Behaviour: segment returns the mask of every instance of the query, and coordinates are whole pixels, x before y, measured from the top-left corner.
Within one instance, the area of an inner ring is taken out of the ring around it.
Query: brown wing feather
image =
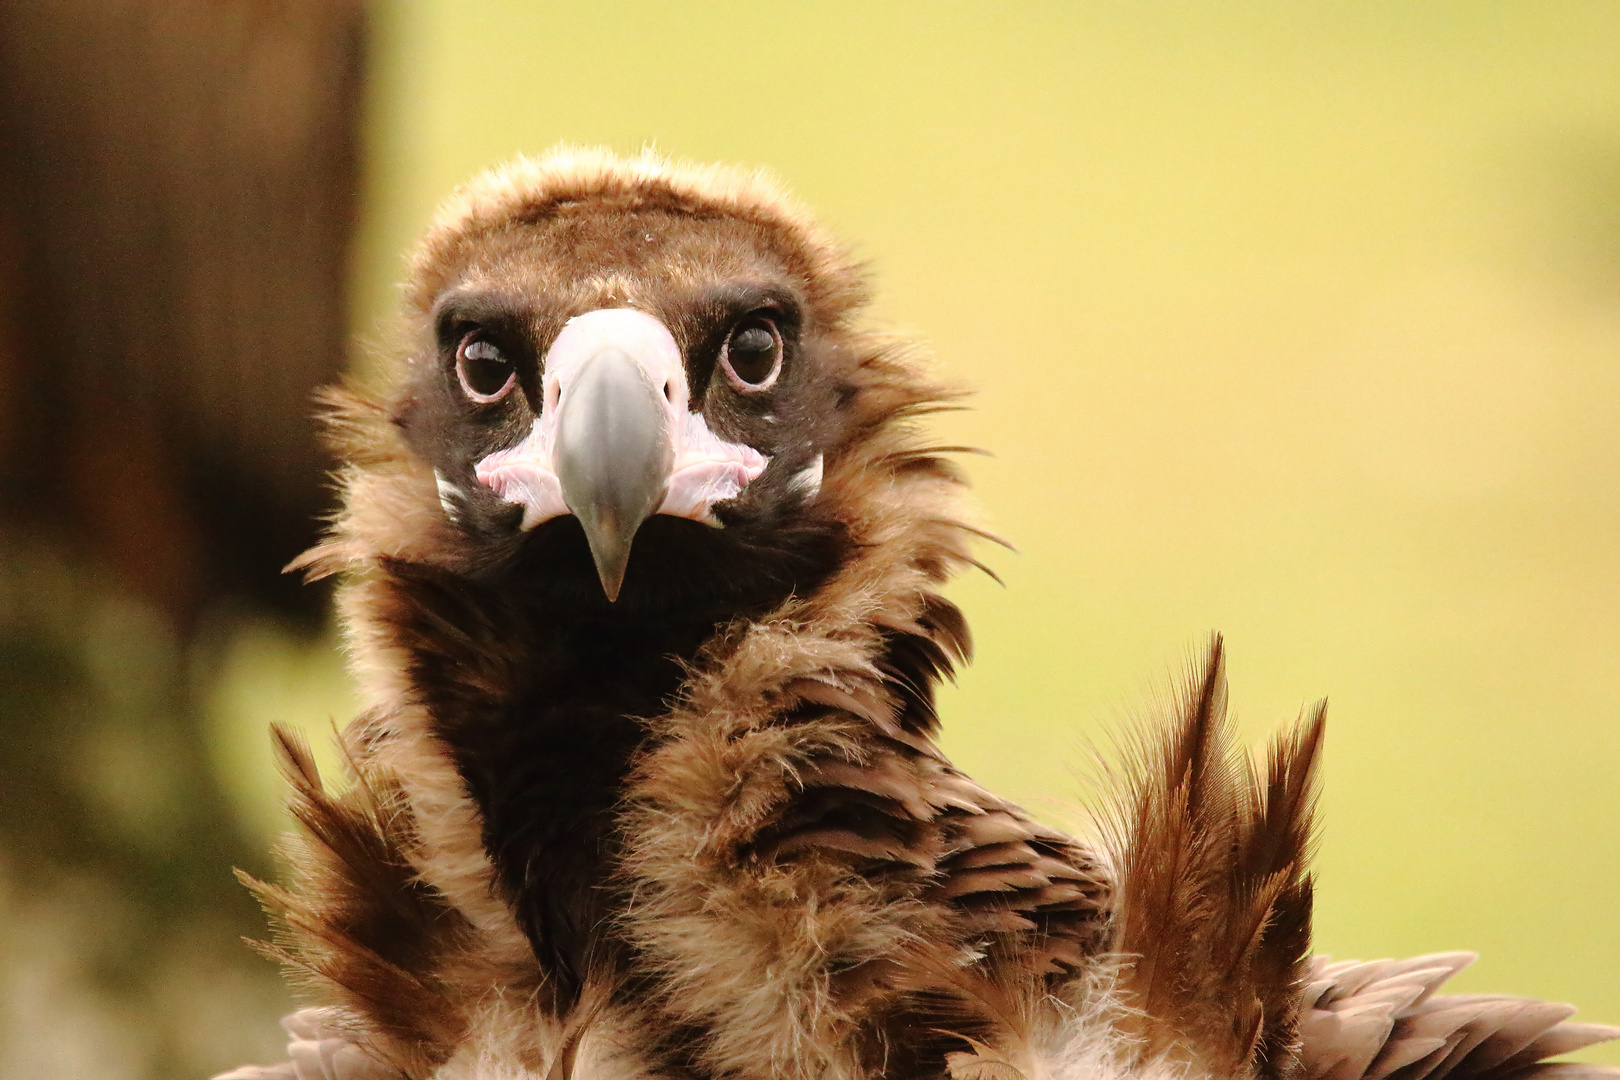
[[[1139,1015],[1133,1025],[1150,1055],[1186,1055],[1220,1075],[1284,1075],[1290,1067],[1298,989],[1309,946],[1311,883],[1306,868],[1314,803],[1315,764],[1321,743],[1323,710],[1320,706],[1273,744],[1264,774],[1234,746],[1226,712],[1222,643],[1216,638],[1202,667],[1190,680],[1175,720],[1156,741],[1146,738],[1130,751],[1121,805],[1114,812],[1112,831],[1118,877],[1112,948],[1124,958],[1119,988]]]
[[[283,964],[292,980],[357,1017],[367,1017],[368,1043],[407,1070],[437,1064],[460,1039],[462,1019],[435,988],[431,974],[447,950],[453,949],[467,927],[460,915],[417,878],[405,853],[411,841],[398,787],[390,778],[366,767],[357,769],[355,782],[340,795],[325,790],[308,747],[296,734],[276,727],[274,734],[283,772],[292,786],[289,808],[305,834],[288,839],[284,854],[295,881],[285,889],[240,875],[268,911],[278,930],[274,943],[259,943],[260,950]]]
[[[1435,990],[1476,958],[1470,953],[1443,953],[1395,961],[1330,963],[1326,957],[1315,957],[1303,992],[1299,1031],[1303,1080],[1439,1080],[1447,1076],[1470,1080],[1500,1080],[1558,1076],[1564,1080],[1620,1076],[1620,1069],[1572,1063],[1548,1063],[1546,1058],[1620,1037],[1620,1027],[1567,1022],[1575,1010],[1572,1006],[1506,996],[1436,996]]]
[[[1018,808],[986,792],[939,757],[912,747],[910,740],[877,739],[859,760],[828,756],[809,762],[798,774],[803,793],[756,842],[755,853],[770,858],[789,858],[815,850],[857,857],[866,873],[903,872],[916,878],[922,899],[948,904],[956,911],[966,945],[995,952],[999,961],[1013,960],[1042,975],[1079,965],[1097,949],[1109,894],[1104,873],[1088,852],[1061,833],[1032,821]],[[837,699],[815,688],[806,698],[821,705]],[[890,721],[881,730],[894,731],[899,726]]]

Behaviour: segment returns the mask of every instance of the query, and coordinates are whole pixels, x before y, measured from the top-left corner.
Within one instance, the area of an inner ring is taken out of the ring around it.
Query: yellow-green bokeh
[[[879,320],[924,334],[946,370],[980,387],[976,410],[942,424],[947,438],[991,448],[997,457],[969,463],[988,519],[1021,553],[986,553],[1008,588],[976,578],[956,587],[979,637],[979,660],[943,701],[952,755],[987,784],[1042,807],[1077,799],[1081,741],[1132,712],[1212,629],[1228,635],[1235,706],[1251,738],[1323,693],[1332,701],[1320,867],[1318,947],[1362,957],[1464,947],[1485,953],[1460,986],[1576,1000],[1587,1019],[1620,1021],[1620,789],[1620,6],[1576,3],[1282,4],[561,4],[420,0],[376,6],[363,231],[357,252],[356,331],[367,337],[391,304],[402,253],[442,195],[479,168],[565,140],[773,166],[876,266]]]

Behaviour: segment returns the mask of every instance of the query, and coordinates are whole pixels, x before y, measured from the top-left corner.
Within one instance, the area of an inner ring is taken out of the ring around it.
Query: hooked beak
[[[642,522],[662,504],[673,463],[672,433],[662,393],[651,385],[645,369],[623,350],[612,346],[588,358],[567,390],[567,404],[559,416],[553,455],[563,501],[583,526],[604,591],[610,601],[616,600],[627,568],[632,541]]]
[[[541,413],[529,435],[517,445],[490,455],[475,465],[475,477],[507,501],[524,506],[521,527],[525,530],[561,514],[574,513],[583,526],[604,592],[611,602],[618,598],[627,568],[632,542],[641,524],[656,512],[685,517],[718,527],[712,505],[734,497],[764,470],[768,460],[752,447],[722,441],[709,431],[703,415],[689,411],[686,373],[678,346],[664,323],[641,311],[603,308],[571,319],[548,351],[544,364]]]

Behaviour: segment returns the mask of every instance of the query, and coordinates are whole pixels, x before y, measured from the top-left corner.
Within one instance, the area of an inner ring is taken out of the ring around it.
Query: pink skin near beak
[[[594,442],[602,440],[599,462],[618,467],[615,446],[646,443],[645,451],[660,460],[626,460],[625,467],[650,468],[663,477],[662,495],[652,489],[653,512],[687,518],[719,527],[711,507],[734,497],[762,473],[769,460],[750,446],[722,441],[710,431],[702,414],[689,411],[687,376],[678,345],[664,324],[646,313],[626,308],[599,309],[569,320],[545,356],[541,411],[528,436],[515,446],[489,455],[475,465],[475,478],[508,502],[524,506],[521,528],[528,530],[549,519],[577,511],[587,526],[610,599],[616,596],[623,566],[614,575],[604,570],[590,509],[577,504],[571,508],[559,470],[559,437],[568,454],[578,456],[576,445],[595,455]],[[657,431],[626,431],[622,425],[653,426]],[[576,386],[584,396],[576,406],[569,391]],[[627,558],[629,537],[625,535],[623,558]],[[623,524],[633,532],[640,520]],[[643,394],[632,385],[644,381]]]

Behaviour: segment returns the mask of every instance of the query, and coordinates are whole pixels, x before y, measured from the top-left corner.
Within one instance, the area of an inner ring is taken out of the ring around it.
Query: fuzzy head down
[[[435,565],[470,578],[516,583],[539,600],[608,618],[653,619],[677,610],[718,620],[767,610],[790,595],[807,595],[843,566],[895,503],[881,491],[899,477],[916,497],[919,479],[934,490],[922,519],[961,519],[956,471],[917,441],[912,418],[957,395],[929,375],[920,353],[904,339],[863,329],[856,321],[869,296],[862,270],[768,175],[720,166],[673,163],[649,154],[622,159],[598,150],[561,150],[499,168],[469,183],[447,201],[413,258],[395,343],[370,379],[331,394],[333,437],[343,461],[344,506],[330,540],[295,564],[318,576],[392,557]],[[646,361],[633,335],[592,339],[585,353],[630,352],[624,379],[633,384],[641,371],[675,403],[650,405],[645,424],[668,431],[666,442],[642,451],[580,434],[575,473],[632,455],[654,461],[645,486],[653,511],[628,526],[622,498],[582,479],[568,498],[569,410],[585,415],[593,393],[609,399],[594,416],[602,430],[631,424],[634,390],[603,389],[606,367],[596,355],[557,356],[570,323],[628,311],[647,316],[667,333],[666,359]],[[597,514],[616,517],[625,547],[621,591],[604,596],[603,548],[613,546]],[[959,536],[931,559],[937,574],[966,559]],[[565,367],[586,372],[560,390],[547,376]]]

